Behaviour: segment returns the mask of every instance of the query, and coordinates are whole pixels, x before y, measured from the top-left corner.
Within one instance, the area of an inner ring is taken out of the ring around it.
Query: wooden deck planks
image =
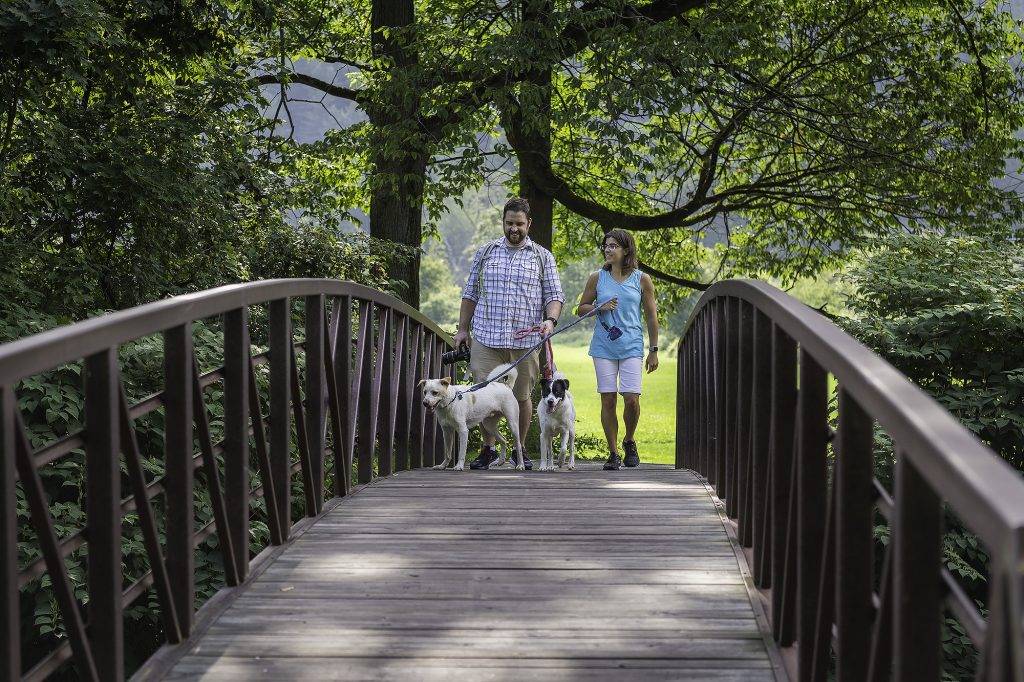
[[[658,466],[610,473],[587,464],[582,471],[553,473],[408,471],[372,484],[337,506],[297,539],[215,619],[167,675],[170,680],[247,679],[584,680],[776,680],[730,540],[703,484],[689,473]]]

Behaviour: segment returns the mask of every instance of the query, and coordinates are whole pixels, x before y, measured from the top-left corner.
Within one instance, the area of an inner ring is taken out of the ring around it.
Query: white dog
[[[445,456],[443,462],[432,468],[443,469],[452,461],[454,448],[458,446],[458,457],[454,470],[464,471],[469,428],[479,425],[484,433],[494,436],[502,447],[501,463],[506,462],[508,444],[498,428],[500,417],[505,417],[512,432],[517,460],[516,470],[525,470],[519,427],[519,405],[510,387],[515,383],[517,372],[513,367],[508,373],[479,390],[459,396],[459,392],[468,389],[469,385],[452,385],[450,377],[438,379],[425,379],[418,382],[423,388],[423,405],[430,413],[435,413],[443,432]],[[508,364],[497,366],[488,376],[489,381],[508,368]]]
[[[552,442],[552,438],[561,437],[561,446],[558,468],[564,466],[567,446],[569,451],[569,470],[575,470],[575,410],[572,396],[568,389],[569,382],[563,373],[556,371],[551,380],[542,379],[542,397],[537,408],[537,413],[541,431],[540,440],[540,471],[551,471],[555,469]]]

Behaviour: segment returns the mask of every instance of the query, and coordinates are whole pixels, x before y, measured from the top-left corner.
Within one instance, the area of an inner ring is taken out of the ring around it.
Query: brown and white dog
[[[502,447],[501,464],[508,458],[508,443],[498,428],[501,417],[505,417],[513,437],[517,461],[516,470],[525,470],[519,427],[519,405],[511,389],[515,382],[517,374],[515,368],[477,391],[460,395],[459,391],[466,391],[470,385],[452,385],[450,377],[420,380],[419,384],[423,389],[422,403],[428,411],[435,414],[444,436],[444,461],[434,469],[445,469],[452,460],[454,447],[458,447],[458,456],[454,470],[464,471],[469,429],[478,425],[484,433],[494,436]],[[497,366],[488,376],[489,381],[509,368],[508,364]]]

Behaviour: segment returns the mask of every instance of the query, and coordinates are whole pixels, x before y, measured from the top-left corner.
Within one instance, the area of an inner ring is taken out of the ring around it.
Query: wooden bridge
[[[712,286],[697,305],[680,346],[675,466],[613,472],[449,472],[424,469],[442,458],[439,432],[414,395],[418,378],[437,375],[448,337],[421,313],[374,289],[328,280],[277,280],[215,289],[97,318],[0,347],[0,680],[41,679],[66,670],[91,681],[124,679],[124,610],[154,594],[167,643],[135,673],[138,679],[737,679],[935,680],[941,677],[941,620],[957,620],[980,650],[978,679],[1023,681],[1024,480],[923,393],[847,335],[793,299],[759,282],[731,281]],[[43,444],[32,444],[16,398],[20,381],[75,361],[83,364],[86,411],[83,430]],[[977,535],[991,556],[987,612],[979,612],[941,561],[943,513],[955,514]],[[129,340],[155,335],[164,339],[164,378],[158,392],[130,404],[116,353]],[[58,535],[45,469],[82,456],[87,480],[84,525],[71,535]],[[44,652],[23,628],[19,590],[37,580],[49,580],[66,634]],[[194,550],[214,536],[223,558],[225,586],[197,610]],[[150,571],[129,580],[123,573],[122,524],[137,516]],[[192,324],[210,319],[223,334],[222,364],[204,371],[197,360]],[[896,480],[892,490],[872,478],[876,427],[895,442]],[[159,416],[164,440],[155,456],[137,438],[137,423],[148,415]],[[892,542],[876,557],[875,523],[888,523]],[[40,552],[19,562],[17,540],[34,536]],[[86,580],[68,570],[67,558],[85,552]],[[268,545],[253,547],[255,524],[267,528]],[[210,518],[197,518],[196,496],[209,500]],[[303,340],[294,339],[293,320],[304,327]],[[31,518],[19,525],[19,499]]]

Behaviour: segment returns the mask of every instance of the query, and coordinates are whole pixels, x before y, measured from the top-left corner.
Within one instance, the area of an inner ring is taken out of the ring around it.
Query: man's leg
[[[533,413],[532,392],[537,383],[540,365],[538,351],[532,351],[527,359],[522,360],[517,366],[517,379],[513,388],[513,392],[518,402],[520,410],[519,423],[524,461],[526,469],[532,469],[532,464],[529,458],[527,443],[527,439]],[[522,356],[523,352],[512,351],[511,355],[513,362]]]
[[[530,427],[533,409],[532,399],[528,398],[525,400],[520,400],[518,401],[520,409],[519,420],[520,433],[524,442],[524,458],[525,456],[525,439]]]
[[[484,381],[490,372],[504,361],[500,350],[488,347],[478,342],[472,346],[470,360],[470,370],[475,384]],[[494,447],[495,443],[495,436],[482,428],[482,439],[483,443],[478,457],[469,464],[471,469],[488,468],[493,461],[498,457]]]

